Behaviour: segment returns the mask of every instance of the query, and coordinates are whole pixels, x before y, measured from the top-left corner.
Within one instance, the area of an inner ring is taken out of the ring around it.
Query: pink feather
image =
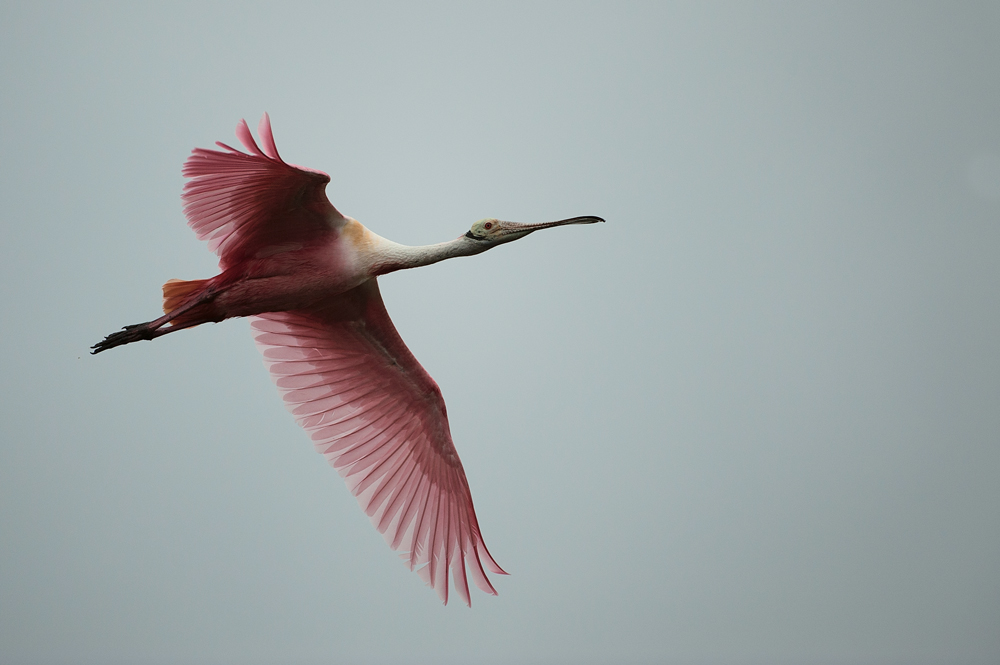
[[[241,120],[236,129],[237,136],[250,155],[219,142],[224,151],[195,148],[181,171],[190,181],[185,185],[182,197],[189,225],[200,239],[209,242],[209,249],[219,255],[221,268],[225,270],[253,259],[270,248],[291,243],[306,245],[321,243],[329,232],[328,219],[332,216],[343,218],[326,197],[325,188],[330,179],[326,173],[285,164],[278,156],[266,116],[261,122],[263,142],[268,155],[258,147],[245,121]]]
[[[374,279],[350,292],[324,301],[323,305],[308,310],[268,313],[251,318],[256,342],[290,412],[309,433],[316,446],[345,479],[363,508],[392,549],[407,549],[406,560],[447,603],[449,569],[462,601],[471,604],[466,570],[481,590],[496,595],[483,569],[506,575],[488,552],[479,529],[466,477],[450,435],[444,402],[439,388],[408,350],[389,319]]]

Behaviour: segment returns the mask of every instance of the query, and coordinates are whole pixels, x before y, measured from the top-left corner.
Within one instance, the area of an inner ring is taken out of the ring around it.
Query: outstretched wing
[[[331,205],[325,194],[325,186],[331,180],[327,174],[287,164],[278,156],[268,117],[265,112],[257,129],[264,149],[258,148],[244,119],[236,126],[236,134],[250,155],[218,142],[223,151],[196,148],[184,164],[182,175],[192,179],[185,185],[182,197],[189,226],[196,232],[198,239],[209,241],[209,248],[220,256],[220,267],[225,270],[246,261],[273,253],[275,248],[297,248],[317,241],[331,231],[330,220],[344,217]]]
[[[405,558],[447,604],[449,569],[461,598],[470,605],[467,574],[484,593],[496,594],[483,569],[506,575],[488,552],[481,535],[464,471],[450,434],[445,405],[439,387],[407,349],[387,314],[374,279],[311,310],[268,313],[251,318],[255,340],[290,412],[309,433],[315,445],[345,479],[354,496],[393,549],[406,549]]]

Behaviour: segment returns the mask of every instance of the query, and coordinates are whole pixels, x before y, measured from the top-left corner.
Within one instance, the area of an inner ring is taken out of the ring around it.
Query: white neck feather
[[[488,249],[488,244],[473,240],[463,235],[453,240],[433,245],[417,246],[404,245],[378,237],[378,241],[372,244],[369,255],[370,266],[369,271],[371,275],[380,275],[403,269],[420,267],[456,257],[475,255]]]

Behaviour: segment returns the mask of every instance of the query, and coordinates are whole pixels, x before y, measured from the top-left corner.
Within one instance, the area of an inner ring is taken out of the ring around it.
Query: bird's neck
[[[404,269],[419,267],[439,262],[446,259],[477,254],[485,251],[486,247],[477,241],[462,236],[457,239],[433,245],[417,246],[402,245],[379,237],[377,242],[372,243],[369,258],[371,275],[380,275]]]

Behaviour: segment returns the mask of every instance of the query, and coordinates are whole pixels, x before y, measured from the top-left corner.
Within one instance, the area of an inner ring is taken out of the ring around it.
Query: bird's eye
[[[492,222],[487,222],[486,224],[485,222],[484,228],[488,230],[492,228],[493,225]]]

